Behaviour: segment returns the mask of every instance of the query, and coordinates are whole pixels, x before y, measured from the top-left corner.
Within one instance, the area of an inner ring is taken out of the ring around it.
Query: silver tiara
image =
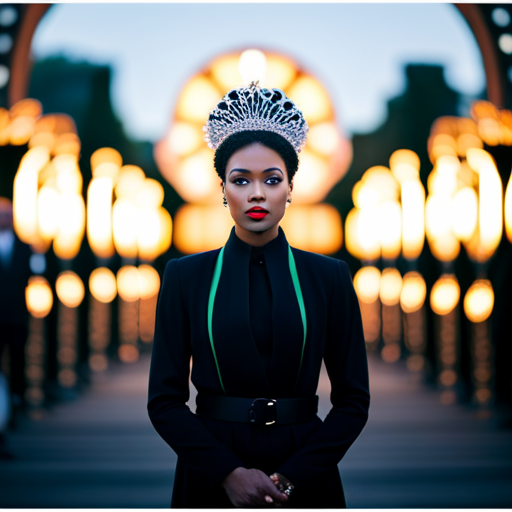
[[[203,129],[208,146],[216,151],[221,144],[230,136],[237,132],[258,130],[271,131],[284,137],[293,147],[298,154],[305,144],[309,127],[301,112],[282,90],[276,88],[270,89],[260,88],[257,82],[253,82],[248,86],[241,87],[229,91],[210,113],[209,118]]]

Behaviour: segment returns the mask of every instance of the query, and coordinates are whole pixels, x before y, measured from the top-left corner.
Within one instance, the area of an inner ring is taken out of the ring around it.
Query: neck
[[[260,247],[266,244],[277,237],[279,232],[279,223],[267,230],[259,232],[250,231],[243,228],[237,224],[235,224],[235,232],[238,237],[244,242],[252,246]]]

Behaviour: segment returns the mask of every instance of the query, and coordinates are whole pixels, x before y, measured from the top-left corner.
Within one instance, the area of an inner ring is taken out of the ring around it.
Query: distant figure
[[[13,211],[11,201],[6,198],[0,197],[0,373],[4,369],[5,363],[6,347],[9,354],[9,381],[12,407],[15,414],[20,412],[24,407],[25,377],[25,346],[27,338],[27,331],[28,315],[25,298],[25,289],[31,273],[29,264],[31,253],[30,247],[19,240],[13,230]],[[6,421],[0,421],[0,459],[13,457],[12,453],[7,449],[4,432],[6,428]],[[5,401],[5,380],[2,380],[3,384]]]

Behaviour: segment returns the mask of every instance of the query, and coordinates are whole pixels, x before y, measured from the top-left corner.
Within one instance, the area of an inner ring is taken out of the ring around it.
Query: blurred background
[[[339,465],[349,508],[412,508],[509,507],[512,503],[512,343],[511,312],[512,265],[512,9],[506,4],[1,4],[0,19],[0,507],[128,508],[169,507],[176,456],[151,428],[145,409],[156,302],[165,263],[170,259],[223,246],[232,225],[201,129],[210,111],[229,89],[258,78],[264,86],[281,88],[302,109],[311,129],[295,181],[294,200],[281,224],[292,246],[346,260],[351,270],[362,313],[370,367],[372,402],[369,424]],[[321,417],[329,411],[329,383],[324,372],[320,383]]]

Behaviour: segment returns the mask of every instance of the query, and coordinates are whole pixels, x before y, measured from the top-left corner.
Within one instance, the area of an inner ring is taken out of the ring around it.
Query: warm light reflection
[[[418,156],[414,151],[404,149],[396,151],[391,155],[389,163],[391,172],[397,181],[402,184],[408,180],[418,180],[419,178],[420,161]]]
[[[146,178],[142,184],[141,188],[137,194],[136,199],[136,203],[138,207],[145,208],[157,208],[161,206],[163,202],[164,198],[164,190],[162,185],[157,181],[153,179]]]
[[[378,214],[380,227],[379,225],[381,247],[382,251],[382,258],[387,259],[396,259],[400,255],[401,247],[401,233],[402,229],[401,222],[401,209],[400,204],[396,201],[385,201],[380,205]]]
[[[464,311],[468,319],[472,322],[477,323],[482,322],[488,319],[492,312],[494,304],[494,292],[491,284],[489,280],[476,280],[468,290],[464,298]]]
[[[120,256],[124,258],[137,258],[137,239],[138,231],[137,227],[139,222],[139,213],[137,208],[129,199],[118,198],[114,204],[113,209],[112,221],[113,231],[113,238],[115,247]]]
[[[70,308],[74,308],[79,306],[84,298],[85,292],[84,284],[78,275],[72,271],[64,271],[59,274],[56,281],[56,292],[59,299],[64,305]]]
[[[177,116],[180,120],[196,122],[203,124],[208,117],[209,113],[216,105],[220,101],[222,94],[214,85],[210,80],[203,76],[198,75],[188,82],[187,86],[183,91],[178,100],[176,111]]]
[[[181,157],[189,155],[200,148],[204,142],[203,137],[204,133],[200,127],[191,123],[183,122],[176,122],[172,127],[168,136],[168,142],[170,150],[176,155]]]
[[[30,149],[22,158],[16,175],[15,175],[13,187],[13,215],[14,229],[19,238],[26,244],[32,244],[38,237],[37,201],[38,191],[38,177],[39,173],[46,165],[49,161],[49,152],[47,148],[41,146]]]
[[[405,313],[413,313],[421,309],[425,301],[427,289],[425,281],[421,275],[417,272],[412,271],[407,273],[403,276],[402,287],[400,297],[400,302],[402,309]]]
[[[334,206],[324,203],[310,205],[293,205],[287,208],[285,216],[281,222],[281,225],[286,234],[288,241],[293,247],[312,252],[323,254],[331,254],[336,252],[341,249],[343,238],[341,217],[338,211]]]
[[[239,59],[238,69],[243,82],[246,85],[253,81],[259,81],[261,87],[265,85],[265,80],[267,67],[267,63],[265,55],[262,51],[255,49],[250,49],[242,52]]]
[[[328,185],[329,169],[328,164],[325,159],[318,156],[307,149],[301,150],[300,161],[300,171],[294,176],[294,186],[293,191],[295,203],[313,203],[323,200],[329,190],[326,185]]]
[[[339,144],[339,138],[338,131],[332,122],[324,122],[312,126],[308,134],[307,146],[312,150],[321,155],[327,157],[331,156],[335,151]]]
[[[117,287],[116,278],[113,272],[109,269],[105,267],[99,267],[92,272],[89,278],[89,288],[93,297],[101,303],[109,303],[113,301],[117,294]]]
[[[94,176],[95,170],[101,165],[107,163],[112,164],[119,169],[122,165],[122,159],[121,155],[118,151],[113,148],[108,147],[104,147],[97,150],[92,154],[90,160],[91,164],[91,168]]]
[[[379,296],[382,303],[387,306],[393,306],[399,303],[402,289],[402,278],[400,272],[395,268],[387,268],[382,271],[380,283],[380,292]]]
[[[355,275],[353,281],[354,287],[358,297],[363,302],[369,304],[373,303],[379,298],[380,290],[381,273],[376,267],[370,266],[362,267]]]
[[[430,296],[430,304],[435,314],[442,315],[446,315],[454,309],[458,303],[460,298],[460,288],[455,275],[445,274],[440,277],[433,285]]]
[[[181,252],[185,254],[192,254],[218,248],[225,244],[227,238],[234,223],[228,211],[221,204],[217,205],[212,205],[184,204],[177,211],[174,218],[174,232],[173,239],[175,247]]]
[[[143,185],[145,178],[144,172],[140,167],[132,165],[125,165],[120,170],[116,185],[115,186],[115,193],[117,198],[120,198],[134,200]]]
[[[53,248],[56,256],[62,259],[72,259],[77,255],[80,249],[85,230],[86,214],[84,201],[82,195],[71,193],[61,194],[60,201],[60,211],[58,231],[53,244]]]
[[[475,190],[471,187],[463,187],[457,191],[453,198],[453,233],[462,241],[469,241],[474,234],[477,227],[478,219],[478,197]]]
[[[148,299],[158,294],[160,287],[160,277],[157,271],[152,267],[148,265],[143,264],[138,266],[138,274],[139,284],[140,298],[144,300]]]
[[[266,81],[268,87],[279,88],[277,89],[285,90],[290,85],[297,75],[297,70],[294,62],[284,56],[271,53],[267,55],[267,62]]]
[[[504,211],[505,223],[506,235],[510,243],[512,243],[512,174],[510,175],[506,189],[504,205]]]
[[[313,124],[319,122],[328,120],[332,115],[332,107],[327,93],[323,87],[315,78],[306,75],[302,75],[294,81],[287,92],[287,94],[300,107],[307,122]]]
[[[33,276],[29,278],[28,284],[25,290],[26,305],[29,312],[34,318],[43,318],[47,316],[51,310],[53,305],[53,296],[51,288],[46,278],[39,276]]]
[[[419,180],[408,180],[401,182],[402,229],[402,246],[403,256],[408,259],[414,259],[418,258],[422,251],[424,243],[425,233],[425,191],[422,184]]]
[[[119,295],[125,302],[132,302],[137,300],[140,298],[139,275],[137,267],[130,265],[125,265],[118,270],[117,277],[117,287]]]
[[[112,209],[113,181],[108,177],[102,177],[91,180],[88,190],[87,199],[87,234],[90,247],[93,252],[100,258],[108,258],[113,256],[115,252],[112,235]]]

